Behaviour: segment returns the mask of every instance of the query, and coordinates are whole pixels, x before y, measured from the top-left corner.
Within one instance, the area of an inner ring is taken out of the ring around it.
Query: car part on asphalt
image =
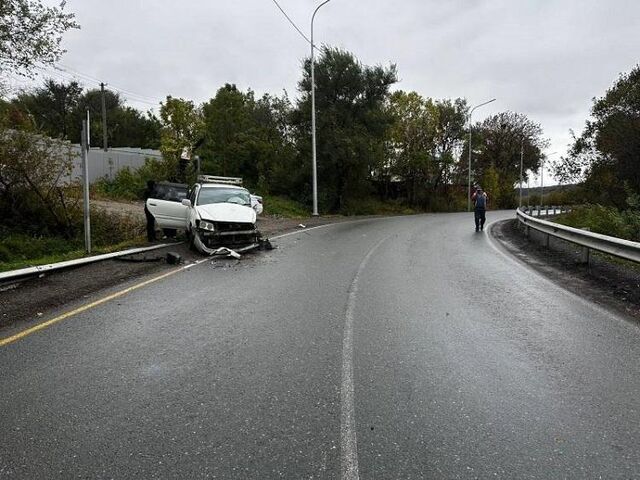
[[[167,264],[173,265],[177,265],[181,263],[182,262],[182,258],[178,253],[172,252],[168,252],[166,255],[166,260]]]

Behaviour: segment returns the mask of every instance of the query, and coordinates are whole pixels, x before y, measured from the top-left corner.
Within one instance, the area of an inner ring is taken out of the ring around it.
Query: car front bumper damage
[[[195,229],[193,242],[196,249],[200,252],[207,255],[230,255],[236,257],[229,252],[244,252],[261,247],[264,241],[261,234],[257,229],[232,231],[214,232],[207,231],[200,229]]]

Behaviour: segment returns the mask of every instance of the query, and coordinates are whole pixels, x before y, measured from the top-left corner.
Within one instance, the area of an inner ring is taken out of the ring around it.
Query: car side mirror
[[[191,207],[191,200],[186,198],[184,199],[182,199],[181,204],[187,207]]]

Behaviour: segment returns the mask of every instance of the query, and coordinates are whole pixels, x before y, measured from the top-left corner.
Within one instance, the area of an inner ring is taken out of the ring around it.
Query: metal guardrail
[[[523,224],[529,233],[528,229],[531,228],[545,234],[545,243],[548,247],[549,236],[555,237],[581,246],[586,250],[583,253],[583,258],[587,263],[589,259],[589,251],[594,250],[618,257],[627,260],[640,263],[640,242],[635,242],[571,227],[552,222],[531,216],[519,209],[516,212],[519,222]]]
[[[29,267],[21,269],[4,272],[0,272],[0,283],[21,279],[27,277],[78,266],[124,256],[152,251],[158,249],[172,246],[177,244],[161,244],[148,247],[135,248],[121,251],[98,255],[60,262],[44,265]]]

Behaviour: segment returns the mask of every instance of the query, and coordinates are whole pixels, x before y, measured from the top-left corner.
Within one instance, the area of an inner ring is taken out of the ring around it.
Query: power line
[[[307,43],[311,45],[311,41],[309,39],[293,21],[279,4],[276,0],[272,0],[273,2],[285,17],[288,21],[300,35],[304,38]],[[313,49],[314,47],[317,51],[318,50],[314,44]]]
[[[144,103],[156,106],[161,102],[151,97],[145,95],[139,94],[123,89],[111,84],[107,83],[110,88],[124,94],[124,96],[130,100],[137,102]],[[55,69],[66,73],[74,78],[79,78],[99,86],[104,82],[90,75],[83,73],[61,64],[54,65]]]

